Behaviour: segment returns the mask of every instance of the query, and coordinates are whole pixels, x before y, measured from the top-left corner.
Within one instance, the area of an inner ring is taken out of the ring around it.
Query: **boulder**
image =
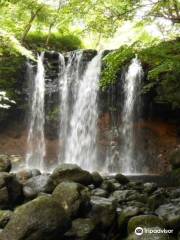
[[[163,221],[159,218],[157,216],[151,215],[140,215],[138,216],[133,217],[129,220],[128,225],[128,232],[129,234],[134,233],[136,228],[138,227],[145,228],[161,228],[163,229],[165,225]]]
[[[56,187],[52,194],[53,199],[57,202],[59,206],[63,208],[66,213],[70,216],[77,216],[81,211],[83,215],[83,210],[86,209],[85,212],[87,211],[86,206],[88,209],[88,206],[90,198],[90,193],[88,189],[82,185],[74,182],[62,182]]]
[[[115,175],[115,179],[121,184],[127,184],[129,181],[129,179],[125,176],[119,173]]]
[[[141,191],[145,188],[144,187],[142,183],[143,182],[136,182],[132,181],[127,184],[127,188],[130,189]]]
[[[162,204],[163,204],[167,197],[165,190],[163,188],[159,188],[148,197],[148,201],[147,201],[149,209],[152,211],[153,211],[157,208]]]
[[[14,213],[12,217],[4,229],[0,236],[1,240],[42,240],[52,240],[60,238],[60,236],[66,232],[70,226],[70,222],[64,210],[54,201],[52,197],[46,196],[41,196],[32,201],[29,202],[17,208]]]
[[[114,222],[116,210],[116,203],[113,199],[94,196],[91,198],[91,202],[90,202],[92,207],[90,212],[90,216],[96,224],[99,224],[103,229],[106,228],[110,227]]]
[[[22,194],[22,185],[19,183],[14,174],[4,173],[0,173],[0,209],[4,209],[10,207],[11,207],[22,200],[23,195]]]
[[[93,183],[93,180],[91,175],[89,172],[82,169],[77,165],[75,164],[62,164],[55,168],[50,178],[55,188],[59,183],[60,183],[64,181],[71,181],[79,183],[83,185],[89,185]]]
[[[92,175],[93,185],[94,183],[95,187],[99,187],[103,181],[103,179],[101,175],[97,172],[94,172],[90,175]]]
[[[12,169],[16,171],[18,171],[18,170],[23,168],[24,166],[25,160],[23,156],[21,155],[9,155],[9,158],[12,164]]]
[[[32,172],[33,171],[24,169],[16,173],[16,176],[19,182],[21,182],[23,184],[29,179],[33,177],[32,174]]]
[[[24,182],[25,184],[27,180],[33,177],[35,177],[41,175],[41,173],[38,169],[34,169],[30,170],[31,169],[26,170],[28,169],[24,169],[16,173],[16,175],[19,181],[24,184]]]
[[[157,188],[157,184],[155,183],[144,183],[143,186],[144,191],[148,193],[149,194],[156,190]]]
[[[129,206],[125,208],[117,215],[119,215],[118,218],[118,225],[119,229],[125,228],[125,226],[128,222],[128,221],[130,218],[139,214],[142,213],[141,209],[137,207]]]
[[[119,203],[124,202],[135,200],[141,202],[146,202],[146,196],[143,194],[142,194],[135,190],[116,190],[118,191],[114,191],[111,196],[112,196],[112,198],[116,199]]]
[[[13,212],[8,210],[0,210],[0,228],[4,228],[5,226],[8,222],[12,216],[13,214]]]
[[[180,168],[180,148],[177,148],[177,149],[173,151],[170,155],[169,160],[171,164],[173,169],[175,169]]]
[[[96,196],[103,197],[107,198],[105,197],[109,197],[108,196],[107,190],[106,192],[105,190],[100,188],[97,188],[91,191],[91,195]]]
[[[3,155],[2,153],[0,156],[0,172],[9,172],[11,169],[11,162],[8,155]]]
[[[92,234],[96,227],[95,223],[89,218],[79,218],[72,221],[72,226],[70,230],[64,235],[67,237],[71,237],[73,239],[78,238],[82,239],[86,239]]]
[[[53,187],[49,180],[49,175],[45,174],[43,175],[39,175],[31,178],[24,184],[23,188],[23,192],[26,198],[31,199],[32,199],[38,196],[38,194],[43,192],[46,193],[51,193],[53,188]]]
[[[180,198],[178,198],[177,201],[172,202],[167,204],[164,204],[160,206],[159,207],[155,212],[159,217],[161,219],[166,223],[169,228],[172,228],[177,230],[180,229]]]
[[[115,184],[110,181],[112,180],[104,180],[101,185],[100,188],[104,190],[110,194],[111,193],[115,190],[114,185]]]
[[[168,193],[168,195],[171,197],[169,198],[175,199],[176,198],[180,198],[180,187],[174,189],[170,189]]]

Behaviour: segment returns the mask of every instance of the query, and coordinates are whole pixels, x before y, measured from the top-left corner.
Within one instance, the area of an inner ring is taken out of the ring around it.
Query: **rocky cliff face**
[[[136,127],[141,129],[140,130],[144,140],[139,143],[137,141],[137,146],[141,145],[142,151],[147,152],[146,159],[149,163],[149,167],[153,173],[154,171],[153,166],[156,161],[158,172],[164,172],[168,170],[169,166],[167,159],[168,153],[171,150],[180,143],[180,129],[178,125],[178,115],[179,111],[174,111],[165,105],[154,103],[154,92],[152,91],[149,93],[142,96],[143,102],[143,109],[140,121],[136,121]],[[123,93],[122,86],[121,71],[117,82],[104,91],[100,90],[98,99],[99,103],[98,137],[99,153],[99,157],[100,161],[104,161],[107,150],[110,145],[117,149],[120,142],[118,130],[121,124],[121,117]],[[46,116],[45,123],[45,132],[47,144],[47,158],[53,161],[57,157],[59,118],[59,64],[59,54],[55,52],[45,52],[44,58],[44,62],[46,77],[46,86],[45,107]],[[14,107],[8,116],[8,125],[5,119],[1,133],[0,142],[0,153],[19,154],[24,155],[26,151],[26,147],[24,143],[26,142],[26,128],[28,120],[28,98],[30,94],[27,81],[25,79],[25,69],[23,68],[24,82],[20,90],[22,99],[21,106]],[[84,50],[81,63],[81,71],[83,72],[87,64],[97,53],[95,50]],[[66,63],[72,52],[70,52],[65,54]],[[146,71],[145,73],[143,81],[146,81]],[[36,70],[36,66],[34,63],[34,73]]]

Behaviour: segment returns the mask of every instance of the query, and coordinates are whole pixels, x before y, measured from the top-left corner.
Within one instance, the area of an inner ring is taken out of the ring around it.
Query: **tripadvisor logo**
[[[143,228],[139,227],[138,226],[135,230],[135,234],[139,236],[143,234]]]
[[[173,233],[173,229],[162,229],[158,227],[152,228],[146,228],[138,227],[135,229],[135,233],[137,236],[141,236],[143,234],[171,234]]]

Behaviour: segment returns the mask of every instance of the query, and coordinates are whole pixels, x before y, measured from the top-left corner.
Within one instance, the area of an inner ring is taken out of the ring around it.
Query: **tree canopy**
[[[180,14],[180,4],[179,0],[99,0],[0,0],[0,8],[1,12],[0,21],[0,63],[1,67],[0,72],[0,90],[7,90],[8,97],[18,102],[18,98],[14,90],[17,86],[16,81],[20,76],[16,74],[21,65],[24,61],[24,56],[34,59],[37,52],[46,50],[69,51],[81,48],[102,48],[119,49],[116,53],[108,58],[107,63],[106,73],[103,77],[101,83],[103,88],[107,86],[111,81],[115,80],[116,71],[129,57],[133,57],[134,52],[144,53],[144,48],[148,56],[151,56],[151,46],[159,44],[162,41],[173,40],[179,36]],[[172,56],[169,61],[169,51],[164,60],[159,59],[160,64],[153,65],[149,79],[152,79],[146,89],[149,89],[155,85],[157,76],[161,75],[161,70],[166,71],[167,66],[171,66],[168,77],[169,81],[163,82],[166,86],[172,83],[170,75],[173,70],[177,68],[177,58]],[[167,93],[163,100],[168,98],[168,102],[179,103],[177,98],[170,99],[171,94]],[[159,52],[159,47],[157,47],[155,52]]]
[[[24,47],[28,46],[27,42],[28,36],[35,32],[40,35],[43,35],[44,39],[44,48],[48,48],[51,37],[54,34],[64,36],[64,35],[73,34],[77,36],[81,39],[92,37],[92,42],[94,42],[94,46],[98,46],[102,39],[106,39],[111,38],[116,31],[124,24],[124,22],[129,20],[134,22],[137,24],[141,23],[141,26],[156,21],[157,25],[161,27],[157,20],[167,20],[174,26],[178,27],[180,23],[180,2],[176,0],[109,0],[48,0],[0,0],[1,15],[0,19],[1,37],[5,32],[17,39]]]

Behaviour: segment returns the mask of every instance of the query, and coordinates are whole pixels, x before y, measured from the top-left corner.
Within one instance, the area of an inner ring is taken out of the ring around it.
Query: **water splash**
[[[67,146],[65,156],[65,162],[76,163],[83,168],[91,171],[92,170],[96,169],[97,164],[96,149],[97,124],[98,113],[97,96],[99,88],[99,78],[101,71],[101,64],[102,52],[101,52],[93,58],[89,63],[81,81],[79,87],[77,97],[74,108],[70,124],[70,129],[71,131],[68,137],[67,142]]]
[[[41,170],[45,169],[44,168],[44,164],[45,148],[44,127],[45,117],[44,110],[44,106],[45,84],[45,77],[43,61],[44,57],[44,53],[42,53],[39,57],[38,55],[37,64],[37,72],[35,78],[33,78],[34,81],[32,87],[32,93],[30,114],[29,119],[30,117],[30,122],[29,126],[27,144],[26,165],[27,168],[33,168]]]
[[[59,80],[60,106],[60,117],[59,138],[59,148],[58,161],[63,163],[64,159],[65,149],[67,145],[67,137],[69,132],[70,122],[73,107],[75,100],[76,102],[78,87],[80,80],[81,75],[80,70],[80,65],[82,56],[82,52],[80,51],[76,51],[78,52],[72,52],[69,57],[68,60],[67,66],[65,66],[65,60],[64,56],[60,54],[59,56],[60,74]]]
[[[132,60],[132,61],[125,76],[124,81],[124,104],[122,112],[122,121],[121,130],[122,144],[120,156],[121,160],[121,171],[126,174],[128,174],[137,173],[137,172],[139,168],[138,164],[138,159],[135,159],[135,154],[136,156],[135,149],[134,126],[134,122],[136,117],[137,119],[140,112],[141,104],[139,94],[139,90],[141,85],[141,81],[143,76],[143,70],[140,62],[137,58],[137,57]]]

